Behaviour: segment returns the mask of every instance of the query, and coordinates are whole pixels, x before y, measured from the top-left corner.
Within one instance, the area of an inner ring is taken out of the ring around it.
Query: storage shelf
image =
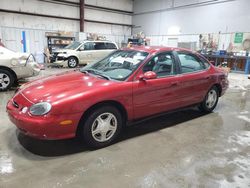
[[[68,45],[75,40],[75,37],[71,36],[46,36],[47,38],[47,42],[48,48],[51,54],[55,51],[54,50],[61,48],[62,48]],[[56,44],[55,41],[68,41],[66,42],[70,41],[70,43],[68,44]]]
[[[214,61],[216,66],[220,65],[222,62],[226,62],[228,63],[228,67],[231,68],[232,71],[243,72],[241,73],[245,72],[246,74],[250,73],[250,57],[246,56],[238,56],[220,55],[213,55],[201,54],[204,56],[210,61]]]

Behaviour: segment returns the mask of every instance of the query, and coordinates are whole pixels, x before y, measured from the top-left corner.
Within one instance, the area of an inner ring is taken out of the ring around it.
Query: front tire
[[[68,67],[71,68],[76,68],[78,65],[78,59],[75,57],[69,57],[68,60]]]
[[[123,123],[121,114],[118,109],[112,106],[103,106],[96,109],[90,114],[89,115],[84,123],[83,123],[81,131],[80,136],[83,140],[90,148],[94,148],[97,149],[105,147],[113,143],[120,133],[122,128],[122,123]]]
[[[7,70],[1,70],[0,68],[0,91],[5,91],[11,88],[13,85],[15,81],[14,77],[11,72],[10,72]]]
[[[218,102],[219,96],[219,92],[217,88],[218,87],[213,86],[208,92],[205,98],[200,105],[199,108],[202,111],[208,113],[212,112],[216,106]]]

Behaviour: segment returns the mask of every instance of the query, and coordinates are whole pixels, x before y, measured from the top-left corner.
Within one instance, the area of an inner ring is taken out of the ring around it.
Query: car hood
[[[75,50],[69,49],[59,49],[54,52],[61,54],[59,53],[64,53],[64,52],[68,53],[75,52]]]
[[[114,81],[106,80],[102,78],[96,77],[92,75],[86,74],[79,71],[72,71],[66,72],[61,74],[55,75],[28,83],[21,87],[20,93],[26,97],[30,102],[35,103],[46,101],[53,103],[53,102],[75,96],[80,96],[85,93],[95,89],[101,89],[101,87],[107,87],[107,85],[117,83]]]

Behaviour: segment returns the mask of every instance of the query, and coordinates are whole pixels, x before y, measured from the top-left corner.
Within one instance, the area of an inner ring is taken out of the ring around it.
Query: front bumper
[[[54,62],[51,64],[63,67],[68,67],[68,61],[66,60],[58,60]]]
[[[16,126],[21,132],[29,136],[34,137],[39,139],[54,140],[70,138],[75,137],[77,127],[81,117],[81,113],[68,114],[58,115],[33,116],[27,112],[25,113],[22,112],[22,108],[25,106],[31,106],[30,102],[25,99],[21,94],[17,94],[14,98],[9,101],[7,105],[7,111],[9,118]],[[71,120],[72,124],[62,125],[61,122],[67,120]],[[13,101],[15,101],[15,105],[13,105]]]
[[[67,67],[68,67],[68,57],[65,55],[60,54],[56,53],[54,53],[54,55],[52,57],[51,62],[51,66]]]

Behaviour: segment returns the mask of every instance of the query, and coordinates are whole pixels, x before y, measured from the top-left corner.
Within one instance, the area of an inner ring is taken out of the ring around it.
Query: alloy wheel
[[[216,104],[217,98],[217,92],[216,91],[212,89],[213,90],[210,90],[207,96],[206,103],[207,108],[214,108],[212,107]]]
[[[69,61],[69,66],[71,67],[75,67],[77,64],[76,60],[73,58],[72,57]]]
[[[9,86],[10,82],[10,78],[7,74],[3,73],[0,73],[0,89],[3,90],[7,88]]]
[[[103,142],[107,141],[111,139],[115,133],[117,129],[117,120],[114,114],[110,113],[103,113],[97,117],[94,121],[92,125],[91,131],[92,135],[92,136],[95,140],[99,142]]]

